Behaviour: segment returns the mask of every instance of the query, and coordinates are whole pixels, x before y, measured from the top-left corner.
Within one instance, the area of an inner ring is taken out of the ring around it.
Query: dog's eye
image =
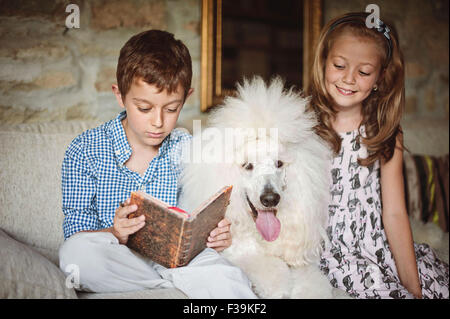
[[[243,167],[247,170],[252,170],[253,168],[253,164],[251,163],[247,163],[249,164],[244,164]]]
[[[279,159],[276,163],[276,167],[279,168],[283,166],[285,164],[281,161]]]

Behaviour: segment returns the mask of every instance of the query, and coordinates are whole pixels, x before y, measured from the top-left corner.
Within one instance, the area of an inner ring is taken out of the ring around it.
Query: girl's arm
[[[381,162],[381,191],[383,212],[382,213],[383,224],[389,245],[395,261],[399,277],[402,284],[408,291],[418,298],[422,298],[421,288],[418,273],[414,249],[412,234],[406,208],[402,167],[403,163],[403,150],[401,147],[402,135],[398,134],[393,157],[387,162]]]

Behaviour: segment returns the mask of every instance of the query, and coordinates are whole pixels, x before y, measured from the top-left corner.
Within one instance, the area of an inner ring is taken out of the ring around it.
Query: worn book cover
[[[205,201],[196,209],[190,213],[176,207],[171,207],[166,203],[153,197],[150,195],[141,191],[132,192],[130,198],[130,205],[136,204],[138,207],[136,211],[128,215],[128,218],[133,218],[145,214],[145,226],[135,233],[129,236],[127,246],[141,254],[162,265],[169,268],[184,266],[204,249],[206,248],[206,244],[209,234],[225,216],[226,209],[229,203],[232,186],[225,186]]]

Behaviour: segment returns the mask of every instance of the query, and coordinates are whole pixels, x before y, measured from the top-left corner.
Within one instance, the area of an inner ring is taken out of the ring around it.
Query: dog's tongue
[[[273,211],[258,211],[258,215],[256,221],[256,228],[266,241],[273,241],[277,239],[279,235],[281,226],[280,221],[276,217]]]

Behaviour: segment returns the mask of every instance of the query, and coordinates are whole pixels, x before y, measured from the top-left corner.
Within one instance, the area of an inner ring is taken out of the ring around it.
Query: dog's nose
[[[275,206],[279,203],[280,197],[280,195],[272,191],[267,191],[269,192],[265,192],[260,196],[260,200],[262,204],[266,207],[271,207]]]

